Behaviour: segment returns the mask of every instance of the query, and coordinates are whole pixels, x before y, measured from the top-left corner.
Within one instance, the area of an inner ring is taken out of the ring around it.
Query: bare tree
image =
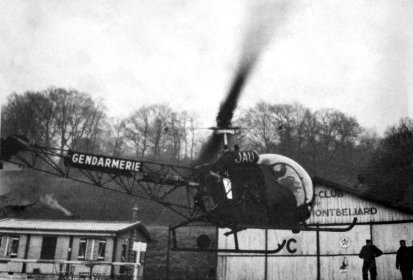
[[[127,155],[127,150],[125,141],[126,137],[126,125],[125,120],[121,120],[117,118],[111,118],[110,121],[105,123],[105,128],[103,132],[102,147],[101,149],[103,153],[112,155],[116,157],[123,156]]]
[[[54,113],[54,106],[50,99],[42,92],[32,92],[28,91],[21,95],[14,93],[9,96],[7,104],[2,107],[2,135],[6,136],[10,134],[18,134],[25,135],[29,139],[35,143],[49,147],[51,146],[51,140],[54,136],[56,131],[53,129]]]
[[[87,150],[96,145],[98,140],[97,136],[99,127],[103,118],[105,118],[102,105],[100,103],[96,104],[89,95],[73,90],[67,90],[60,88],[52,88],[47,92],[50,99],[55,105],[55,126],[57,131],[56,135],[59,142],[59,148],[62,150],[69,147]]]
[[[132,113],[129,117],[124,120],[125,126],[125,136],[126,140],[133,148],[135,155],[143,159],[146,155],[149,147],[149,141],[151,112],[150,107],[146,106],[142,106],[137,110]]]
[[[23,94],[13,94],[9,97],[8,102],[3,108],[2,117],[2,130],[3,135],[13,134],[21,134],[25,135],[32,141],[36,143],[47,147],[56,146],[62,151],[66,148],[74,148],[88,150],[95,150],[98,148],[99,136],[101,132],[101,124],[106,117],[103,111],[103,107],[101,103],[96,104],[89,95],[72,90],[68,90],[60,88],[50,88],[46,90],[38,92],[26,92]]]
[[[275,119],[271,105],[263,102],[260,102],[255,106],[242,112],[236,122],[238,124],[242,127],[246,128],[242,133],[241,137],[243,141],[243,145],[249,148],[255,149],[260,152],[274,152],[276,146],[279,141],[279,136],[277,132],[276,124],[273,119]]]

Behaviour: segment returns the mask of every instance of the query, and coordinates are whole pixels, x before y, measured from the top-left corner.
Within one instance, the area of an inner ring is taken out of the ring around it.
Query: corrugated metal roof
[[[0,221],[0,230],[25,230],[48,231],[60,231],[93,232],[116,233],[124,230],[134,226],[140,225],[140,222],[129,223],[127,222],[115,222],[93,221],[85,221],[63,220],[51,220],[19,219],[4,219]]]

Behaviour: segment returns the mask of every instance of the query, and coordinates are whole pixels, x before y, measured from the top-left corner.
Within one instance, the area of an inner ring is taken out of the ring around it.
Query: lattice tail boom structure
[[[139,161],[82,153],[70,150],[55,149],[31,144],[22,136],[10,136],[5,139],[1,139],[1,160],[31,169],[108,190],[156,202],[189,220],[195,219],[200,215],[194,208],[193,194],[199,186],[195,177],[195,170],[189,167],[146,161]],[[185,201],[174,201],[173,196],[178,192],[182,193],[180,197],[185,196]]]

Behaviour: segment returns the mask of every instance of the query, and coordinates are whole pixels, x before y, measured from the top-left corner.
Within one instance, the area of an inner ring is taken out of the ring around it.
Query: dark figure
[[[405,280],[412,280],[412,265],[411,261],[410,248],[407,248],[405,240],[400,240],[400,247],[397,252],[396,259],[396,269],[400,269],[400,271],[402,275],[402,279]]]
[[[363,280],[368,280],[368,270],[370,273],[370,278],[371,280],[375,280],[377,275],[375,258],[380,256],[384,253],[383,252],[375,246],[373,245],[371,240],[366,240],[366,245],[362,247],[361,251],[360,252],[359,257],[363,259],[363,263],[362,272]]]
[[[409,257],[410,259],[411,269],[413,269],[413,239],[412,241],[412,246],[408,247]],[[413,276],[412,277],[413,279]]]

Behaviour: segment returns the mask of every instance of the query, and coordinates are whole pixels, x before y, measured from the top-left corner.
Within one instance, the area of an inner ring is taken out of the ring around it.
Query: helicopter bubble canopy
[[[297,202],[297,206],[301,206],[307,204],[311,202],[313,198],[313,186],[311,178],[304,168],[295,161],[285,156],[280,155],[276,154],[261,154],[259,156],[257,164],[263,166],[270,167],[266,168],[271,176],[269,179],[275,184],[277,183],[281,186],[291,191],[294,195]]]

